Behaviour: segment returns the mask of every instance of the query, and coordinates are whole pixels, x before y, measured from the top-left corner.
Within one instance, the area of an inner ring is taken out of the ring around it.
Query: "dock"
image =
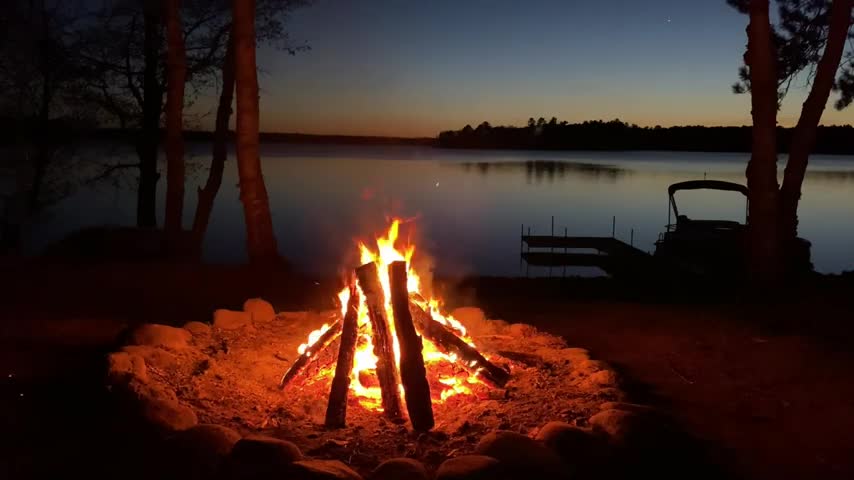
[[[563,236],[549,235],[537,235],[525,234],[523,225],[520,243],[520,257],[528,266],[549,267],[596,267],[613,276],[634,272],[648,265],[651,258],[649,254],[633,246],[614,237],[576,236],[568,236],[566,230]]]

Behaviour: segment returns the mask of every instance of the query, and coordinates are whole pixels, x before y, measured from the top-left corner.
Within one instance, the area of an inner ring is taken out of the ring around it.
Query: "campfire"
[[[336,320],[310,333],[307,342],[299,346],[297,357],[280,381],[280,389],[290,388],[318,355],[338,342],[337,360],[333,364],[312,374],[332,377],[325,419],[326,428],[345,427],[348,398],[352,395],[365,408],[381,413],[391,421],[405,422],[403,403],[414,430],[427,431],[434,427],[433,406],[457,395],[474,395],[473,388],[479,385],[495,388],[503,388],[509,380],[509,372],[496,365],[478,351],[463,325],[453,317],[442,313],[442,302],[435,298],[425,298],[419,276],[412,266],[415,245],[399,245],[400,220],[395,219],[384,236],[377,238],[375,248],[359,243],[361,266],[355,269],[338,296],[340,311]]]

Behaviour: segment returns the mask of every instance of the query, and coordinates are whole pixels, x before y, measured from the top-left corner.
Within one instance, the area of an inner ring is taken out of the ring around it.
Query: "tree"
[[[273,230],[268,198],[262,172],[259,154],[259,115],[257,69],[256,63],[255,0],[233,0],[233,31],[237,108],[237,153],[240,190],[240,197],[243,204],[247,233],[247,246],[250,262],[257,265],[278,258],[277,248]]]
[[[165,222],[165,228],[167,240],[171,249],[176,247],[182,230],[185,172],[183,134],[183,111],[187,63],[180,13],[181,0],[165,0],[165,18],[167,37],[167,79],[166,128],[167,186]]]
[[[161,54],[163,42],[162,8],[165,0],[106,0],[93,9],[84,27],[78,30],[75,48],[90,71],[87,87],[81,96],[97,107],[101,123],[118,127],[133,134],[139,161],[106,166],[109,172],[139,168],[138,212],[138,226],[152,227],[157,225],[155,206],[157,183],[159,179],[157,168],[160,120],[163,113],[163,96],[167,86],[165,56]],[[223,67],[232,24],[230,0],[182,0],[180,7],[186,61],[185,104],[191,104],[197,95],[212,89]],[[291,47],[285,26],[288,14],[295,8],[309,4],[309,0],[260,0],[257,8],[258,22],[256,31],[259,41],[282,48],[293,53],[305,47]]]
[[[769,0],[727,0],[738,10],[749,15],[748,44],[744,58],[745,64],[739,71],[740,81],[733,86],[734,93],[750,92],[753,122],[753,149],[746,173],[750,192],[750,239],[754,273],[766,280],[775,279],[793,254],[797,243],[797,209],[809,156],[814,146],[817,128],[834,84],[841,89],[841,98],[836,104],[837,108],[845,108],[854,96],[854,82],[846,83],[854,71],[854,55],[850,52],[845,56],[845,43],[848,37],[854,0],[777,0],[780,21],[778,26],[772,25],[769,10]],[[776,117],[777,111],[794,78],[807,71],[811,86],[792,137],[782,187],[777,184]],[[844,55],[846,60],[841,72],[840,82],[835,82]]]

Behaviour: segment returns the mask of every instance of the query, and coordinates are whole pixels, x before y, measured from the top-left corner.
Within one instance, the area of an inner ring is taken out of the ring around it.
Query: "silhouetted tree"
[[[240,197],[243,204],[247,233],[247,244],[250,262],[254,264],[260,264],[276,259],[278,255],[273,229],[268,197],[264,181],[259,154],[259,113],[256,56],[255,11],[255,0],[233,0],[233,36],[234,42],[237,103],[237,146],[238,168],[240,183]]]
[[[845,43],[849,37],[853,0],[777,0],[780,22],[776,27],[771,24],[768,0],[727,0],[732,6],[749,15],[748,44],[744,66],[739,70],[740,82],[733,86],[734,93],[751,92],[753,113],[753,152],[747,171],[751,200],[750,223],[756,273],[766,278],[775,278],[782,267],[783,259],[795,250],[797,231],[797,209],[809,156],[815,145],[820,119],[834,84],[842,91],[836,108],[848,106],[854,93],[854,83],[848,83],[854,69],[854,57],[851,51],[845,54]],[[776,112],[794,78],[805,71],[809,73],[810,90],[792,135],[782,187],[778,186],[776,172]],[[847,59],[840,73],[843,56]],[[841,80],[836,82],[838,73]]]
[[[93,74],[85,92],[87,100],[98,106],[102,121],[138,133],[135,143],[140,162],[113,165],[110,169],[139,168],[138,225],[143,226],[156,226],[155,198],[158,178],[157,165],[160,119],[163,112],[163,95],[166,90],[165,57],[162,53],[164,41],[162,16],[163,0],[108,0],[98,4],[83,28],[78,33],[76,48]],[[180,13],[187,61],[185,103],[191,103],[197,95],[213,86],[223,67],[231,29],[231,2],[227,0],[183,0]],[[287,16],[294,8],[308,4],[311,0],[263,0],[258,3],[256,32],[260,41],[294,52],[302,48],[291,46],[285,27]]]
[[[166,207],[164,227],[170,248],[174,249],[178,242],[182,228],[185,174],[183,132],[183,118],[184,96],[187,65],[180,11],[181,0],[165,0],[165,16],[167,43],[167,94],[165,119],[166,127],[167,184]]]

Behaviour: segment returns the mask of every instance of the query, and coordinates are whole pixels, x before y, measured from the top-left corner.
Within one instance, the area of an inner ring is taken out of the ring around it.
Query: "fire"
[[[373,261],[377,266],[385,300],[385,307],[393,340],[395,359],[399,366],[400,353],[397,338],[394,333],[393,311],[390,303],[391,295],[388,273],[389,264],[396,261],[406,261],[409,269],[407,273],[407,286],[410,294],[416,294],[416,303],[431,314],[435,320],[451,329],[466,342],[474,346],[463,325],[451,316],[441,313],[442,301],[434,298],[424,298],[420,278],[413,268],[411,262],[416,250],[414,245],[409,244],[399,247],[399,236],[400,220],[395,218],[384,236],[375,239],[375,249],[360,241],[358,246],[362,265]],[[381,392],[378,383],[373,383],[377,360],[373,353],[372,334],[365,297],[360,291],[360,303],[358,313],[359,338],[357,344],[350,386],[352,394],[358,398],[361,405],[372,410],[381,411]],[[432,382],[431,392],[434,402],[440,403],[455,395],[474,395],[469,385],[480,382],[475,376],[462,372],[456,364],[456,355],[448,355],[440,351],[427,338],[422,338],[423,348],[422,355],[430,377],[430,371],[440,372],[434,375],[437,382]],[[317,341],[330,326],[326,325],[310,333],[308,342],[299,347],[300,354]],[[338,295],[342,316],[346,314],[346,310],[350,295],[349,289],[345,286]],[[323,374],[331,376],[331,371]]]

